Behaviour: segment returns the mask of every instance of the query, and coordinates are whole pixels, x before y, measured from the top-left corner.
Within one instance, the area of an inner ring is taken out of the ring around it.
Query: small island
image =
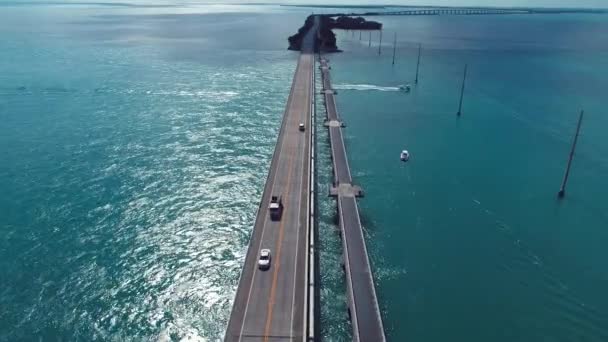
[[[332,19],[332,28],[338,29],[351,30],[382,30],[382,24],[378,22],[372,21],[367,21],[364,17],[359,17],[339,16],[336,20]]]
[[[341,15],[334,19],[332,15],[319,15],[320,20],[319,39],[315,47],[315,52],[341,52],[336,43],[336,36],[332,29],[355,30],[382,30],[382,24],[374,21],[368,21],[362,17],[353,17]],[[314,24],[314,14],[307,17],[304,25],[299,29],[297,33],[288,38],[289,44],[289,50],[300,51],[303,39],[306,33]]]

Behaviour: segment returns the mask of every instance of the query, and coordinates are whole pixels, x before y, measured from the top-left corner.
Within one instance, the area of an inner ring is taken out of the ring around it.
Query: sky
[[[555,7],[578,8],[608,8],[608,0],[375,0],[272,0],[150,0],[56,0],[60,2],[113,2],[136,3],[153,3],[178,4],[196,3],[219,4],[230,4],[237,3],[241,4],[252,3],[304,4],[339,5],[410,5],[421,6],[425,5],[432,6],[486,6],[509,7]],[[47,0],[29,0],[45,2]]]
[[[383,4],[412,5],[428,5],[451,6],[498,6],[509,7],[513,6],[530,7],[574,7],[578,8],[583,7],[608,8],[608,0],[382,0],[378,1],[362,0],[284,0],[278,2],[287,3],[300,4],[304,3],[309,4],[364,4],[368,5]],[[242,0],[243,3],[250,2]]]

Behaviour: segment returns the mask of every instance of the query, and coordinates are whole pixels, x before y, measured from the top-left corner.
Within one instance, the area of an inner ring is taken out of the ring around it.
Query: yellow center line
[[[273,308],[275,301],[275,293],[280,265],[280,259],[284,227],[285,220],[282,218],[279,228],[279,237],[277,242],[276,253],[276,258],[274,270],[273,275],[273,280],[270,293],[270,297],[268,303],[266,325],[265,324],[264,342],[268,342],[268,337],[272,321],[272,316]],[[285,193],[283,196],[285,199],[284,203],[285,211],[289,210],[288,203],[291,179],[293,168],[293,158],[289,159],[288,169],[289,169],[287,181],[287,188]],[[283,216],[286,213],[282,213]]]

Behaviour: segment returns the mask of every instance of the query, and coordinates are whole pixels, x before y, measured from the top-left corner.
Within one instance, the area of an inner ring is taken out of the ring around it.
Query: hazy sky
[[[153,3],[176,4],[199,3],[217,4],[252,3],[302,4],[314,4],[331,5],[335,4],[354,5],[418,5],[459,6],[496,6],[509,7],[513,6],[522,7],[577,7],[608,8],[608,0],[375,0],[273,0],[58,0],[56,1],[75,2],[114,2],[137,3]],[[45,2],[49,0],[29,0]]]
[[[281,0],[277,1],[283,3],[302,4],[366,4],[370,5],[377,4],[421,5],[465,6],[525,6],[532,7],[536,6],[543,7],[585,7],[608,8],[608,0],[381,0],[377,1],[365,0]],[[254,1],[237,0],[237,2],[247,3]],[[267,2],[275,2],[271,0]]]

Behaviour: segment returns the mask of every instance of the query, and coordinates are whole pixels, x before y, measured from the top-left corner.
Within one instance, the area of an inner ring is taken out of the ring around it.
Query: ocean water
[[[313,9],[272,6],[203,5],[195,2],[109,2],[12,2],[0,2],[0,269],[0,341],[59,340],[222,340],[298,54],[286,50],[286,37],[294,33]],[[605,103],[608,17],[583,15],[541,16],[379,18],[385,25],[385,49],[382,55],[350,33],[339,32],[339,44],[346,52],[331,56],[333,81],[339,91],[338,106],[346,124],[346,143],[355,179],[368,195],[360,201],[387,337],[393,341],[604,341],[608,339],[607,252],[608,207],[603,197],[608,189],[608,144],[604,132],[608,122],[603,111]],[[335,202],[321,197],[319,219],[321,267],[321,336],[328,341],[349,340],[350,328],[346,312],[340,241],[336,233]],[[562,203],[555,200],[579,109],[587,111],[567,197]],[[318,119],[319,192],[327,192],[331,171],[326,131]],[[420,84],[405,95],[397,87],[413,80],[417,42],[424,44]],[[463,117],[455,117],[463,63],[470,65]],[[391,31],[399,31],[396,67],[390,65]],[[409,148],[413,159],[405,165],[397,159],[400,149]]]
[[[281,10],[277,7],[225,6],[131,6],[111,5],[31,4],[0,4],[0,300],[0,341],[115,340],[220,340],[223,336],[298,55],[286,50],[286,37],[299,27],[303,14]]]
[[[374,32],[370,49],[368,34],[340,32],[338,43],[346,52],[331,56],[333,81],[338,90],[337,105],[347,125],[345,137],[354,180],[362,186],[367,196],[359,201],[377,283],[377,290],[389,341],[608,341],[608,249],[608,200],[608,146],[605,90],[608,85],[608,16],[562,15],[558,16],[499,16],[379,17],[385,26],[382,55],[378,55],[378,34]],[[586,112],[565,200],[556,200],[580,109]],[[420,83],[408,94],[398,91],[399,84],[414,83],[418,43],[422,44]],[[456,117],[464,63],[470,65],[461,119]],[[408,148],[412,157],[406,164],[399,161],[400,150]],[[391,65],[394,31],[397,35],[396,65]]]

